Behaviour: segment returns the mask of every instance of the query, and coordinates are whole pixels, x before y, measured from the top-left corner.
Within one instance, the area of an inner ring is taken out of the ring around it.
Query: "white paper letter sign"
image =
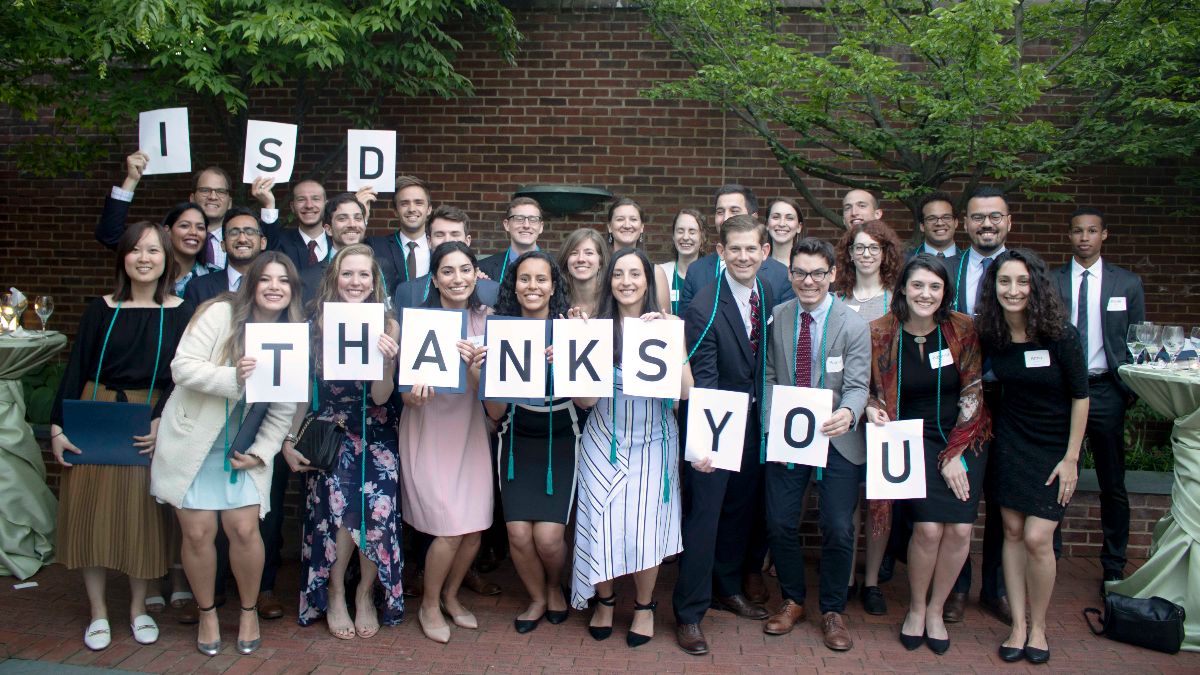
[[[689,395],[685,460],[696,461],[711,456],[714,467],[734,471],[740,470],[744,446],[749,400],[748,393],[699,388],[691,388]]]
[[[278,184],[290,181],[293,169],[297,142],[297,126],[293,124],[249,120],[247,124],[243,179],[243,183],[251,183],[259,177],[272,177]]]
[[[544,399],[546,395],[546,321],[539,319],[527,319],[503,317],[489,317],[486,323],[485,344],[487,349],[483,377],[483,394],[484,398],[521,399]]]
[[[890,422],[882,426],[866,422],[867,482],[867,499],[917,499],[926,497],[925,462],[923,444],[923,419],[912,419]]]
[[[457,349],[457,341],[465,339],[466,315],[464,310],[404,308],[398,360],[398,382],[407,392],[412,385],[421,384],[428,385],[447,393],[462,393],[465,387],[465,365]]]
[[[308,323],[247,323],[245,334],[245,355],[256,359],[255,369],[246,382],[247,403],[266,402],[307,402],[309,393],[309,352],[310,342]]]
[[[380,303],[343,303],[325,302],[323,317],[323,380],[359,380],[374,381],[383,377],[383,356],[377,345],[384,328],[384,306]]]
[[[791,463],[825,468],[830,440],[819,429],[831,417],[833,392],[825,389],[773,385],[771,403],[767,457],[768,461]]]
[[[555,361],[553,370],[555,395],[567,397],[611,397],[613,385],[613,323],[611,319],[555,319],[553,323],[553,338]]]
[[[678,399],[681,392],[682,365],[685,357],[684,329],[683,320],[663,319],[648,321],[628,317],[623,320],[622,369],[624,394],[632,396]]]
[[[139,113],[139,148],[149,156],[149,161],[142,175],[185,173],[191,172],[190,141],[187,108],[169,108]]]
[[[380,193],[388,193],[395,192],[397,131],[347,130],[347,166],[348,192],[354,192],[364,186],[370,186]]]

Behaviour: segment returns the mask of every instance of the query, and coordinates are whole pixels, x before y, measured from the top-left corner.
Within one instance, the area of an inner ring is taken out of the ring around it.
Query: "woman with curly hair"
[[[397,415],[391,400],[396,380],[399,326],[389,312],[377,344],[384,357],[383,377],[374,381],[325,380],[322,372],[323,311],[325,303],[379,303],[386,298],[381,271],[370,246],[355,243],[339,250],[325,272],[312,308],[312,376],[315,380],[310,405],[300,407],[283,444],[283,454],[292,471],[309,472],[308,459],[295,450],[296,434],[309,410],[319,421],[344,423],[346,429],[332,470],[308,473],[301,546],[302,570],[299,623],[307,626],[324,616],[330,633],[339,639],[370,638],[378,632],[381,619],[376,611],[374,590],[377,581],[382,590],[382,623],[393,626],[402,620],[404,611],[401,578],[403,555],[399,537]],[[354,596],[355,616],[350,618],[345,581],[346,571],[353,560],[359,565],[360,579]]]
[[[937,655],[948,650],[950,641],[943,617],[943,607],[968,554],[986,467],[985,444],[990,435],[990,421],[982,396],[982,361],[977,333],[969,316],[949,310],[954,296],[947,269],[937,258],[921,253],[905,264],[892,296],[890,312],[871,323],[872,361],[872,394],[866,408],[866,418],[875,425],[902,419],[922,419],[926,497],[907,501],[914,525],[907,552],[911,602],[898,638],[911,651],[925,642]],[[873,535],[885,540],[891,526],[892,506],[890,500],[871,500],[870,511]]]
[[[904,261],[899,240],[894,231],[881,220],[871,220],[857,225],[851,225],[836,247],[837,263],[837,275],[833,287],[834,295],[870,323],[886,313]],[[886,602],[879,586],[879,570],[888,545],[888,540],[874,537],[868,527],[866,534],[866,559],[862,599],[865,610],[872,615],[884,615],[887,611]],[[856,527],[856,540],[861,519],[856,512],[854,520]],[[853,576],[849,581],[853,591],[856,582]],[[856,564],[852,561],[851,570],[856,569]]]
[[[1050,656],[1046,633],[1046,613],[1057,573],[1052,544],[1053,534],[1076,488],[1081,448],[1089,407],[1086,364],[1078,333],[1068,325],[1064,308],[1043,261],[1028,249],[1016,248],[1002,252],[988,269],[982,283],[976,322],[985,354],[1002,388],[993,446],[996,493],[1004,525],[1003,570],[1013,617],[1012,630],[998,651],[1004,661],[1028,660],[1033,663],[1046,663]],[[1030,618],[1026,624],[1025,597],[1029,598]]]
[[[537,403],[511,403],[484,401],[488,414],[498,425],[498,460],[500,493],[513,562],[530,597],[530,605],[513,621],[518,634],[534,630],[544,616],[552,624],[562,623],[569,615],[562,578],[566,555],[565,528],[573,502],[580,427],[579,415],[571,398],[554,397],[552,372],[547,373],[548,396]],[[580,313],[569,306],[566,280],[551,256],[543,251],[529,251],[518,258],[501,284],[495,315],[547,320]],[[546,363],[553,363],[553,347],[546,348]]]

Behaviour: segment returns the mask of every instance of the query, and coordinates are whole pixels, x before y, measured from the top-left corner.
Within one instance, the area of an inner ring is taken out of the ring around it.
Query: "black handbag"
[[[330,471],[335,465],[340,447],[347,431],[343,422],[317,420],[315,415],[309,414],[304,421],[298,433],[294,448],[309,461],[310,468],[324,472]]]
[[[1185,608],[1161,597],[1136,598],[1110,592],[1105,597],[1104,615],[1096,608],[1083,609],[1084,618],[1093,634],[1102,635],[1114,640],[1170,654],[1179,653],[1184,637]],[[1101,629],[1097,629],[1090,618],[1091,613],[1099,617]]]

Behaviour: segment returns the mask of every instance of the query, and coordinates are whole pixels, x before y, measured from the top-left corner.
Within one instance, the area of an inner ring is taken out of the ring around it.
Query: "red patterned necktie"
[[[307,249],[308,247],[308,265],[311,266],[318,264],[318,260],[316,252],[317,246],[317,242],[314,240],[308,242]]]
[[[801,326],[797,338],[795,361],[795,387],[812,387],[812,335],[810,327],[813,322],[813,316],[807,312],[801,312]]]
[[[759,352],[761,341],[762,330],[759,293],[753,289],[750,298],[750,323],[751,327],[750,336],[750,340],[753,352],[756,356]]]

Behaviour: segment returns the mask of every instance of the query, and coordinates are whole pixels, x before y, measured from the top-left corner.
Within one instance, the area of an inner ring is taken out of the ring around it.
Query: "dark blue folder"
[[[65,453],[65,460],[72,464],[131,466],[150,466],[150,456],[139,454],[139,449],[133,445],[133,435],[141,436],[150,433],[152,406],[143,403],[111,402],[63,399],[63,426],[65,434],[73,444],[81,450],[82,454]]]

